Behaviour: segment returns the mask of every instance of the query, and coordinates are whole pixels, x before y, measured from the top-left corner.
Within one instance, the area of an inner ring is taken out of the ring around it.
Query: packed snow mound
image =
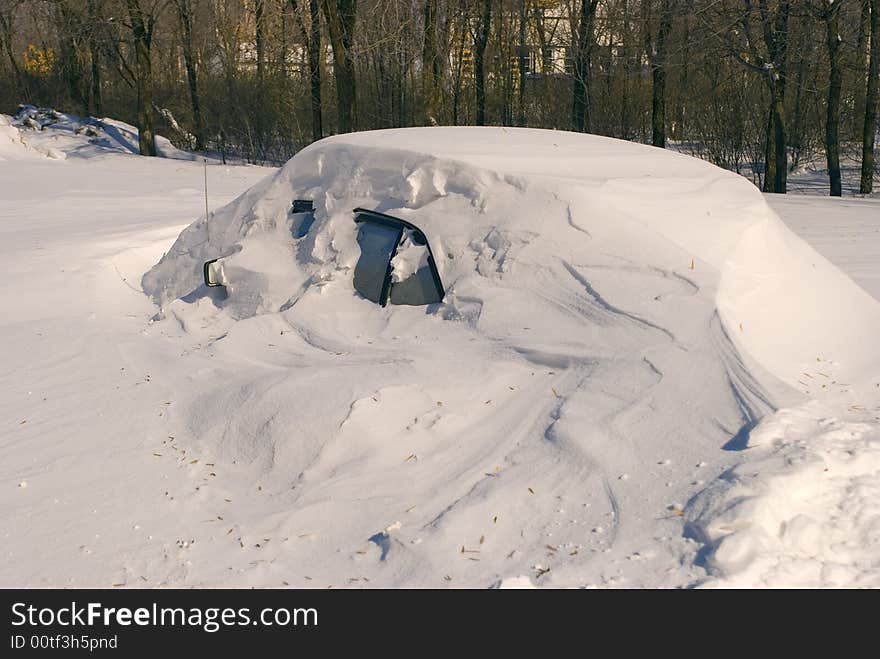
[[[29,150],[27,146],[23,141],[17,127],[13,125],[12,118],[7,115],[0,114],[0,160],[11,160],[36,156],[37,154]]]
[[[352,298],[351,273],[359,255],[351,212],[356,205],[396,215],[421,227],[431,243],[447,293],[443,315],[468,315],[468,305],[487,303],[483,291],[512,276],[540,279],[541,273],[561,263],[573,273],[582,266],[595,267],[603,260],[664,272],[710,272],[718,313],[732,342],[789,385],[797,387],[801,374],[819,356],[835,364],[841,379],[858,379],[880,368],[880,353],[875,340],[880,323],[880,305],[784,226],[749,181],[701,160],[642,145],[597,136],[528,129],[494,128],[415,128],[347,134],[325,139],[300,152],[278,174],[210,217],[210,228],[202,217],[184,232],[164,259],[144,277],[144,287],[162,307],[199,289],[202,261],[221,256],[232,287],[222,307],[232,319],[289,308],[320,293],[327,313],[339,313],[341,303],[331,290]],[[289,212],[292,198],[313,199],[316,221],[304,238],[295,238],[305,216]],[[367,315],[376,311],[359,304]]]
[[[880,587],[880,428],[877,424],[880,394],[849,405],[845,408],[813,400],[796,408],[784,409],[765,419],[750,435],[748,445],[750,458],[721,476],[691,502],[687,510],[688,532],[706,547],[706,563],[713,578],[705,582],[712,587]]]
[[[82,117],[57,111],[53,109],[22,105],[11,123],[21,132],[22,140],[31,148],[47,157],[60,160],[70,157],[91,157],[123,153],[139,155],[138,129],[124,122],[109,118]],[[196,160],[196,155],[175,148],[166,137],[156,136],[157,154],[161,157],[188,160]]]

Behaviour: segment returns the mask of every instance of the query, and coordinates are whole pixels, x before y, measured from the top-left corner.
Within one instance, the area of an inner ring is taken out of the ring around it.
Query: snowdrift
[[[277,173],[223,208],[189,226],[141,283],[162,309],[157,319],[165,333],[179,333],[213,356],[210,383],[178,420],[186,434],[277,496],[272,530],[320,529],[318,542],[285,549],[285,561],[308,563],[316,574],[335,575],[355,561],[368,561],[377,583],[443,585],[454,572],[457,583],[488,585],[527,574],[553,585],[620,584],[610,564],[629,560],[628,584],[681,584],[700,575],[699,546],[718,540],[707,530],[720,513],[705,501],[682,536],[686,504],[738,459],[738,453],[762,418],[783,406],[871,387],[880,368],[880,305],[783,226],[750,182],[702,161],[650,147],[589,135],[510,128],[429,128],[369,132],[328,138],[302,151]],[[378,306],[355,293],[351,279],[360,254],[352,212],[355,206],[378,210],[418,225],[430,242],[446,293],[444,302],[423,307]],[[221,256],[229,286],[222,294],[201,284],[202,262]],[[306,232],[307,214],[290,212],[293,199],[314,200],[314,221]],[[834,379],[833,387],[810,386],[817,359]],[[339,550],[366,543],[356,555]]]
[[[52,159],[63,160],[68,157],[85,158],[120,154],[121,153],[139,155],[138,129],[130,124],[111,118],[82,117],[48,108],[39,108],[28,105],[22,105],[14,118],[7,121],[17,130],[22,141],[27,144],[32,152]],[[176,148],[166,137],[156,136],[157,154],[161,157],[174,159],[195,160],[197,155]]]
[[[30,151],[21,138],[18,128],[12,122],[12,118],[6,115],[0,114],[0,159],[5,160],[12,160],[33,157],[38,155]]]

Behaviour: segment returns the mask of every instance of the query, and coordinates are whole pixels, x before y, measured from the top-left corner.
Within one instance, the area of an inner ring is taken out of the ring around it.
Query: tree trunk
[[[633,104],[630,100],[631,58],[630,20],[629,13],[631,0],[622,0],[622,14],[620,24],[620,28],[622,40],[622,46],[621,50],[623,57],[621,83],[620,105],[616,114],[620,122],[616,137],[627,140],[631,139],[630,133],[632,126],[630,118]]]
[[[101,72],[100,67],[99,53],[96,44],[90,39],[89,47],[90,55],[91,77],[91,109],[95,117],[100,117],[103,113]]]
[[[764,67],[764,76],[770,92],[770,115],[764,192],[785,194],[787,190],[788,161],[785,110],[786,61],[787,57],[790,2],[780,1],[774,16],[770,14],[762,2],[762,22],[764,42],[770,58],[767,66]]]
[[[61,3],[56,6],[57,13],[55,19],[59,37],[61,53],[60,64],[67,84],[70,101],[74,104],[80,114],[84,116],[88,114],[88,93],[84,84],[85,78],[81,50],[82,19],[80,15],[67,4]]]
[[[496,33],[497,50],[494,59],[496,61],[495,74],[501,82],[501,95],[500,120],[502,126],[508,126],[513,124],[513,83],[510,51],[509,50],[510,39],[507,31],[510,26],[505,18],[512,18],[512,16],[503,11],[497,11],[496,16],[497,24]]]
[[[197,75],[192,36],[192,18],[189,0],[179,0],[177,7],[180,21],[183,51],[189,89],[193,119],[193,133],[195,137],[195,150],[204,150],[204,126],[202,117]]]
[[[127,6],[131,24],[131,28],[134,39],[136,62],[137,118],[139,134],[139,149],[142,156],[157,156],[155,143],[152,95],[151,43],[153,24],[153,17],[146,18],[137,0],[127,0]]]
[[[356,84],[351,49],[356,17],[356,0],[322,0],[323,7],[329,30],[334,61],[334,74],[337,99],[338,129],[342,134],[354,131],[356,112]]]
[[[692,34],[691,25],[691,15],[690,11],[685,11],[683,18],[683,33],[681,39],[684,44],[681,56],[680,72],[678,78],[678,93],[676,97],[676,105],[674,109],[674,117],[672,131],[673,139],[680,140],[684,139],[685,127],[688,117],[690,82],[691,52],[691,38]]]
[[[859,23],[856,46],[856,64],[860,67],[865,67],[868,62],[868,47],[867,47],[870,31],[871,0],[860,0],[860,12]]]
[[[825,18],[826,24],[826,36],[830,68],[830,73],[827,105],[825,142],[827,163],[830,181],[830,196],[841,196],[842,192],[839,153],[839,136],[841,83],[840,50],[841,39],[839,35],[839,13],[840,3],[831,1],[830,5],[826,0]]]
[[[254,138],[259,159],[263,161],[267,159],[270,143],[268,134],[271,130],[267,125],[267,99],[265,75],[266,46],[266,37],[265,4],[264,0],[254,0],[256,75],[256,111],[253,115],[254,133]]]
[[[486,119],[485,74],[485,51],[487,46],[491,22],[492,0],[484,0],[482,13],[475,42],[475,53],[474,62],[476,105],[476,125],[481,126],[485,125]]]
[[[787,141],[785,121],[784,92],[784,87],[779,80],[774,87],[772,114],[775,165],[774,188],[771,192],[785,194],[787,190],[787,176],[788,166]]]
[[[776,170],[777,162],[775,153],[776,143],[774,139],[774,104],[771,100],[771,105],[767,123],[765,147],[765,162],[764,177],[762,191],[771,193],[775,192]]]
[[[517,50],[519,75],[518,86],[517,125],[523,128],[526,124],[525,91],[527,76],[526,68],[528,52],[527,37],[527,32],[528,10],[527,0],[521,0],[519,15],[518,32],[518,43]]]
[[[258,92],[262,97],[264,88],[265,60],[265,9],[264,0],[254,0],[255,32],[256,63],[258,86]]]
[[[15,54],[13,50],[12,39],[13,17],[11,11],[7,15],[0,11],[0,38],[14,74],[15,81],[21,98],[26,102],[29,102],[30,98],[28,87],[25,82]]]
[[[436,0],[424,0],[424,37],[422,55],[422,122],[426,125],[436,124],[437,102],[438,65],[437,58],[437,12]]]
[[[867,69],[869,60],[870,9],[871,0],[859,0],[859,15],[855,49],[851,65],[858,73],[860,81]],[[859,122],[863,120],[865,108],[865,88],[862,84],[855,92],[855,106],[852,115],[852,134],[861,128]]]
[[[300,12],[298,0],[289,0],[294,20],[297,25],[306,50],[309,77],[312,136],[313,141],[317,141],[323,138],[321,79],[321,36],[320,9],[317,0],[308,0],[309,24],[308,30]]]
[[[550,50],[547,41],[547,33],[544,18],[544,8],[539,4],[538,0],[526,0],[532,3],[531,6],[540,52],[541,63],[540,72],[546,75],[550,73],[552,68],[552,59]]]
[[[777,81],[771,80],[769,84],[771,101],[767,130],[767,139],[765,153],[765,173],[763,187],[763,192],[784,194],[787,190],[787,171],[788,167],[787,150],[787,137],[785,124],[784,87]]]
[[[792,116],[789,123],[788,136],[788,143],[792,148],[794,161],[798,163],[807,141],[806,135],[808,127],[812,128],[808,120],[810,105],[808,101],[810,87],[806,79],[808,71],[809,60],[805,57],[801,57],[794,73],[794,87],[795,93]],[[801,39],[800,43],[796,45],[796,50],[804,47],[804,41],[814,39],[813,35],[805,34],[806,39]]]
[[[90,26],[88,32],[88,44],[90,61],[91,79],[91,109],[95,116],[99,117],[103,114],[102,93],[102,83],[100,63],[100,53],[95,33],[97,21],[101,20],[99,16],[93,0],[88,0],[87,7]]]
[[[460,107],[463,72],[464,52],[470,16],[466,11],[462,10],[460,14],[460,33],[455,60],[455,79],[453,87],[453,125],[458,126],[460,122]]]
[[[863,141],[860,192],[864,194],[870,194],[873,189],[874,151],[877,124],[878,86],[880,82],[880,0],[871,0],[871,16],[870,21],[871,29],[866,102],[863,132]]]
[[[652,72],[652,145],[665,149],[666,141],[666,58],[668,37],[672,29],[673,15],[672,0],[663,0],[661,7],[660,23],[655,44],[649,55]]]
[[[580,132],[591,132],[590,99],[591,77],[590,66],[596,9],[598,4],[598,0],[581,0],[575,43],[572,119],[573,130]]]
[[[312,134],[315,141],[323,138],[321,80],[321,56],[322,50],[320,16],[318,0],[309,0],[310,27],[308,45],[308,53],[312,123]]]
[[[68,85],[68,92],[71,100],[80,114],[84,116],[88,115],[88,94],[84,86],[84,77],[83,65],[80,55],[78,42],[72,38],[63,38],[61,52]]]
[[[666,118],[666,100],[665,96],[666,82],[666,76],[665,69],[659,65],[652,67],[652,145],[658,147],[665,148],[666,144],[666,133],[665,128]]]

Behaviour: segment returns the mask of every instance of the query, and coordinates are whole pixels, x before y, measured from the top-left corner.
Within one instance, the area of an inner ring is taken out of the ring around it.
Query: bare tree
[[[518,107],[516,124],[521,127],[526,125],[525,91],[527,79],[527,65],[530,48],[527,45],[528,23],[528,7],[527,0],[520,0],[518,24],[517,56],[519,77],[518,86]]]
[[[655,32],[651,22],[651,11],[654,6],[653,0],[643,0],[643,7],[646,11],[646,27],[645,31],[646,43],[646,51],[652,74],[652,144],[662,148],[666,147],[666,69],[667,49],[669,37],[672,30],[675,7],[675,0],[660,0],[659,19],[659,24]]]
[[[301,12],[306,10],[300,7],[298,0],[289,0],[290,5],[295,23],[305,46],[308,66],[312,133],[312,140],[316,141],[323,138],[321,78],[321,31],[320,12],[317,0],[308,0],[309,23],[308,28]]]
[[[265,0],[254,0],[255,51],[258,84],[262,89],[265,78],[266,42],[266,13]]]
[[[155,143],[153,98],[153,77],[151,57],[151,49],[156,18],[162,2],[152,2],[146,10],[145,0],[126,0],[131,32],[133,37],[136,62],[137,116],[140,154],[144,156],[157,156]]]
[[[16,10],[22,2],[22,0],[0,0],[0,42],[8,58],[9,63],[14,75],[15,87],[24,100],[29,100],[29,92],[15,54],[13,44],[13,38],[15,23],[15,14]]]
[[[738,61],[749,69],[762,75],[770,93],[770,104],[765,156],[764,192],[786,193],[788,164],[785,107],[785,92],[790,1],[784,0],[743,0],[735,21],[726,29],[730,52]],[[756,27],[761,30],[762,39],[758,40],[753,33]]]
[[[84,39],[86,32],[85,18],[70,0],[61,0],[53,3],[52,10],[53,19],[55,23],[61,52],[60,63],[64,78],[67,84],[67,94],[79,113],[87,116],[89,108],[88,91],[86,87],[86,75],[84,69],[85,48]]]
[[[181,42],[187,76],[193,120],[193,134],[195,138],[195,150],[202,150],[205,144],[204,133],[204,123],[202,115],[198,84],[198,78],[193,39],[193,32],[191,0],[175,0],[180,26]]]
[[[598,0],[581,0],[575,34],[574,51],[574,68],[572,116],[572,129],[579,132],[590,132],[592,128],[592,121],[590,109],[591,77],[591,56],[594,39],[594,29]]]
[[[826,30],[826,41],[829,64],[829,83],[827,95],[825,142],[826,158],[830,182],[830,196],[841,196],[842,189],[839,152],[840,100],[842,82],[841,59],[841,42],[839,18],[840,14],[840,9],[845,0],[823,0],[819,15],[824,22]]]
[[[486,124],[485,63],[485,54],[489,39],[492,14],[492,0],[483,0],[482,10],[476,30],[474,42],[474,63],[476,110],[476,125],[481,126]]]
[[[865,111],[863,131],[860,190],[861,194],[870,194],[873,189],[874,155],[875,138],[877,127],[878,86],[880,86],[880,0],[870,0],[870,52],[867,76],[867,85]]]
[[[356,0],[322,0],[324,12],[328,27],[333,54],[337,104],[337,120],[339,132],[345,133],[354,130],[356,114],[356,82],[352,50],[357,12]]]
[[[98,34],[103,18],[101,14],[101,8],[95,0],[87,0],[87,12],[89,28],[87,37],[90,63],[91,83],[91,108],[96,116],[102,116],[102,78],[100,60],[99,35]]]
[[[424,34],[422,56],[422,98],[423,102],[422,121],[426,124],[436,124],[437,107],[440,72],[438,53],[438,33],[437,0],[424,0],[423,6],[424,12]]]
[[[312,136],[315,141],[323,138],[321,75],[321,68],[322,50],[320,14],[318,0],[308,0],[309,7],[310,25],[308,43],[308,53],[311,109],[312,117]]]

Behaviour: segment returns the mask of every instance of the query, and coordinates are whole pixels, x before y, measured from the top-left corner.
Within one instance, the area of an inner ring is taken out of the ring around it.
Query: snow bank
[[[880,396],[875,397],[871,410],[855,404],[846,410],[815,401],[780,411],[764,420],[751,434],[748,442],[751,458],[727,472],[692,502],[688,509],[689,532],[706,546],[706,562],[714,578],[705,585],[729,587],[880,587],[880,424]]]
[[[819,363],[838,381],[862,387],[870,377],[880,372],[880,303],[771,215],[746,230],[724,266],[717,299],[719,310],[737,345],[790,385],[811,396],[825,397],[830,391],[803,376]]]
[[[0,159],[5,160],[11,160],[20,158],[33,157],[34,155],[23,141],[17,127],[13,125],[12,118],[6,115],[0,114]]]
[[[123,153],[139,155],[138,138],[138,129],[124,122],[109,118],[80,117],[76,115],[63,113],[50,108],[39,108],[23,104],[11,123],[21,131],[22,139],[31,149],[47,157],[62,160],[68,157],[88,158]],[[175,148],[166,137],[156,136],[157,153],[161,157],[186,160],[195,160],[197,155]]]

